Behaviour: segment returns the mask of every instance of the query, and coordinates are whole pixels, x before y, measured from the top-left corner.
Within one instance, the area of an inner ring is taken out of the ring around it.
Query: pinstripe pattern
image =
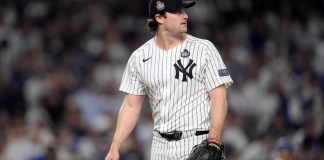
[[[209,114],[210,108],[210,103],[207,92],[220,85],[225,84],[226,87],[230,86],[233,82],[230,76],[220,76],[218,71],[226,68],[219,53],[215,47],[210,41],[187,35],[186,40],[179,45],[167,51],[165,51],[157,47],[153,38],[151,39],[142,46],[133,52],[126,66],[120,87],[121,91],[137,95],[148,95],[152,109],[152,115],[154,119],[154,130],[161,132],[179,131],[202,130],[209,130],[210,120]],[[183,148],[188,147],[184,150],[191,150],[187,143],[186,140],[177,141],[175,145],[176,151],[172,150],[172,145],[156,138],[154,138],[152,148],[152,159],[164,160],[169,159],[174,156],[180,156],[173,159],[183,159],[181,155],[189,152],[184,152]],[[176,67],[181,68],[189,67],[184,69],[188,76],[184,77],[188,80],[183,82],[184,73],[178,70],[179,78],[176,79],[177,72]],[[186,49],[190,52],[190,57],[181,57],[181,53]],[[189,79],[189,73],[191,67],[193,79]],[[189,65],[191,60],[193,61],[194,67]],[[177,152],[180,147],[183,153]],[[164,155],[169,157],[155,157]],[[166,145],[161,147],[155,145]],[[178,59],[180,63],[177,63]]]
[[[181,139],[182,140],[176,141],[168,141],[165,139],[159,136],[157,132],[156,131],[153,138],[152,147],[152,152],[151,150],[153,160],[182,160],[188,157],[189,154],[194,146],[200,143],[205,139],[206,139],[208,135],[207,134],[198,136],[193,136]]]

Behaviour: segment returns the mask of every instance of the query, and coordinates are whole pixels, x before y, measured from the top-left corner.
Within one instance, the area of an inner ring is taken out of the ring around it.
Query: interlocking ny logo
[[[177,60],[177,63],[174,64],[175,70],[176,68],[176,73],[175,78],[178,79],[179,79],[179,72],[182,72],[183,74],[182,82],[183,80],[183,82],[187,82],[187,76],[191,79],[193,78],[192,71],[195,66],[196,66],[195,62],[194,64],[192,59],[190,59],[190,60],[186,67],[183,66],[181,62],[181,60]],[[189,67],[189,72],[187,72],[187,70]]]

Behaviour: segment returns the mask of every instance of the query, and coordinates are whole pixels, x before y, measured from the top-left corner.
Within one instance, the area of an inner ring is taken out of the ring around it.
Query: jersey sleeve
[[[208,91],[209,91],[223,84],[225,84],[225,86],[226,88],[230,86],[233,82],[229,72],[224,63],[221,56],[216,48],[211,42],[206,40],[206,63],[207,63],[205,67],[205,84]]]
[[[138,59],[135,54],[132,54],[132,55],[128,61],[123,75],[119,89],[121,91],[132,94],[137,95],[145,95],[144,86],[142,82],[139,74],[137,70],[137,62],[136,60]]]

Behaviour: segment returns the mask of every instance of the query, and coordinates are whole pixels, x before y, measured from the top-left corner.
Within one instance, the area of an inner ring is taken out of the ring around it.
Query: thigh
[[[151,160],[185,160],[189,155],[195,145],[200,144],[203,140],[207,138],[207,133],[206,135],[194,136],[185,138],[178,141],[168,141],[162,137],[154,136],[153,137],[151,153]]]

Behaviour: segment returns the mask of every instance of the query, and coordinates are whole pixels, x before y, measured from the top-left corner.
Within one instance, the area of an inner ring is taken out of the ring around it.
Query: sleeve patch
[[[225,76],[229,76],[229,71],[226,69],[222,69],[218,70],[218,73],[220,77]]]

